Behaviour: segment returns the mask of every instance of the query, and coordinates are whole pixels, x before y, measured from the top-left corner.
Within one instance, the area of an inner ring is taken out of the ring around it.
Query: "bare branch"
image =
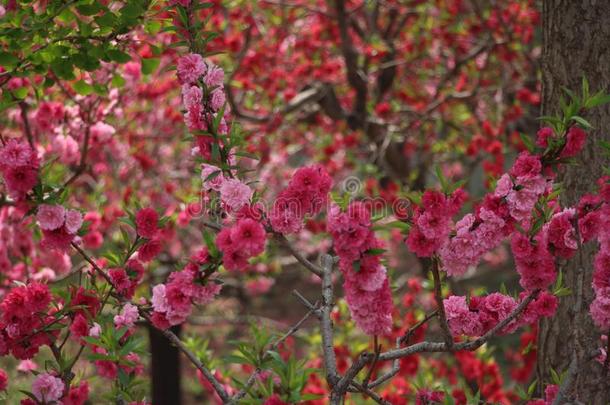
[[[442,287],[440,278],[438,261],[433,258],[431,271],[433,275],[434,285],[434,295],[437,306],[437,310],[440,326],[443,332],[445,342],[449,350],[453,347],[454,343],[452,334],[449,328],[448,323],[446,317],[442,295]]]
[[[453,351],[465,350],[472,351],[477,349],[487,342],[487,341],[519,316],[525,309],[538,295],[541,290],[537,289],[532,292],[504,319],[483,335],[473,340],[457,343],[453,345]],[[417,353],[428,352],[443,352],[450,351],[446,343],[438,342],[422,342],[400,349],[396,349],[382,353],[379,357],[380,360],[393,360]]]
[[[393,405],[388,401],[384,400],[381,396],[370,389],[362,385],[352,381],[351,386],[355,387],[357,390],[367,395],[373,399],[376,403],[383,405]]]
[[[322,255],[323,274],[322,281],[322,292],[321,323],[324,358],[326,373],[326,377],[329,384],[332,388],[338,382],[339,376],[337,371],[336,358],[333,345],[333,329],[331,317],[331,313],[333,305],[333,293],[332,274],[333,260],[330,255]]]
[[[414,325],[407,331],[405,333],[400,339],[399,337],[399,344],[401,344],[408,343],[413,334],[414,333],[422,326],[430,320],[435,316],[437,315],[438,311],[439,310],[436,310],[426,315],[425,318],[418,322]]]
[[[28,105],[25,101],[21,101],[19,104],[21,112],[21,116],[23,123],[24,127],[24,131],[30,147],[34,148],[33,134],[32,133],[29,121],[28,114]]]
[[[276,239],[281,242],[283,246],[285,246],[296,259],[307,269],[311,272],[322,278],[324,273],[323,269],[311,262],[300,253],[296,249],[284,235],[275,232]]]

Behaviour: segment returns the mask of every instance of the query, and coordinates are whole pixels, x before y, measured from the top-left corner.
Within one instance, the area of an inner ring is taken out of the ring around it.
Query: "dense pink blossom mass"
[[[186,403],[277,405],[397,404],[509,404],[548,405],[572,399],[573,360],[592,362],[607,377],[610,319],[610,168],[576,185],[569,181],[572,167],[610,152],[610,143],[598,139],[597,112],[610,98],[584,77],[580,89],[567,89],[555,112],[542,95],[539,68],[543,68],[539,5],[533,0],[482,2],[453,0],[359,1],[206,1],[202,0],[61,2],[11,0],[0,6],[0,348],[0,400],[23,405],[83,405],[91,403],[138,405],[173,403],[166,392],[179,392]],[[587,332],[587,345],[557,341],[571,363],[544,373],[539,358],[566,309],[591,330],[574,330],[574,339]],[[541,108],[549,113],[532,126]]]
[[[381,264],[381,256],[383,244],[376,238],[372,229],[371,214],[367,206],[358,202],[353,202],[346,208],[346,212],[342,212],[339,206],[333,205],[328,213],[327,228],[333,238],[335,251],[339,257],[339,267],[344,277],[344,286],[347,302],[352,316],[357,325],[366,333],[370,335],[384,335],[390,333],[392,326],[392,319],[393,305],[386,268]]]

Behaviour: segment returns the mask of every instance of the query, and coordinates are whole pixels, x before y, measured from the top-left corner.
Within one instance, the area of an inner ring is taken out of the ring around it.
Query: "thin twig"
[[[312,308],[294,325],[283,335],[276,340],[270,347],[263,358],[263,363],[268,357],[269,351],[275,351],[279,346],[282,343],[291,336],[294,335],[307,320],[317,309],[319,305],[317,301],[313,308]],[[248,391],[253,385],[256,380],[256,378],[262,370],[260,367],[257,367],[247,380],[243,388],[230,399],[230,403],[236,403],[240,400],[246,395]]]
[[[283,246],[287,248],[294,257],[307,269],[319,277],[323,277],[324,270],[318,266],[311,262],[300,253],[296,249],[286,237],[282,234],[276,233],[276,238],[281,242]]]
[[[400,338],[399,339],[400,344],[403,344],[408,343],[414,333],[422,326],[438,314],[438,309],[430,313],[425,316],[425,318],[418,322],[406,331],[404,335]]]
[[[434,295],[437,306],[437,310],[440,326],[443,332],[445,342],[450,351],[454,343],[452,334],[449,328],[448,323],[446,317],[442,295],[442,288],[439,271],[438,261],[435,259],[433,259],[431,269],[433,275],[434,283]]]
[[[33,136],[30,125],[28,115],[28,105],[25,101],[21,101],[19,104],[21,112],[21,116],[23,123],[24,127],[24,131],[30,147],[34,148],[34,143]]]
[[[375,369],[379,356],[381,352],[381,346],[382,345],[378,344],[378,339],[376,334],[374,337],[374,349],[375,357],[362,383],[363,388],[368,388],[369,382]]]
[[[358,382],[352,381],[351,386],[355,387],[357,390],[367,395],[377,403],[383,405],[393,405],[388,401],[384,400],[381,396],[373,391],[367,387],[357,383]]]

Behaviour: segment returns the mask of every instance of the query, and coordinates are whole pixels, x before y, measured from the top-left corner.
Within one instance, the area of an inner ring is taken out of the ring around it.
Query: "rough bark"
[[[558,109],[563,86],[579,92],[583,74],[589,81],[593,92],[603,88],[607,93],[610,89],[610,0],[543,0],[543,43],[542,70],[543,92],[543,116],[555,113]],[[573,367],[573,379],[561,403],[580,402],[587,404],[606,404],[610,398],[610,378],[604,378],[602,367],[597,361],[591,360],[590,352],[599,346],[600,331],[595,328],[587,311],[594,295],[591,286],[593,256],[597,247],[590,244],[584,248],[583,253],[560,265],[566,285],[572,290],[572,295],[562,298],[556,317],[541,324],[539,331],[538,378],[546,384],[551,382],[551,368],[560,373],[568,370],[573,354],[577,353],[577,367]],[[564,205],[574,205],[582,195],[594,189],[596,179],[600,177],[604,165],[608,166],[609,162],[603,158],[599,144],[601,139],[610,140],[610,107],[606,105],[587,112],[584,117],[596,128],[590,132],[586,148],[578,158],[578,165],[567,167],[561,175],[565,192],[562,198]],[[584,274],[582,288],[579,293],[578,272],[581,268]],[[578,311],[578,298],[581,293],[583,306]]]
[[[151,361],[151,375],[152,403],[156,405],[177,405],[181,404],[180,364],[180,351],[156,328],[150,325],[149,329],[150,349],[152,354]],[[180,327],[176,326],[171,329],[178,336],[180,336]]]

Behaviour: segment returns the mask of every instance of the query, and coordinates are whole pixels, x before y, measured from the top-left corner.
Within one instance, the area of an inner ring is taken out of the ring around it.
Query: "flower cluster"
[[[216,244],[223,255],[223,264],[226,269],[230,271],[240,271],[247,267],[249,258],[254,257],[262,253],[265,249],[266,233],[262,224],[250,218],[242,218],[237,220],[233,226],[223,228],[218,234],[216,240]]]
[[[391,332],[393,304],[389,283],[385,268],[381,263],[380,253],[383,251],[381,241],[377,239],[372,229],[371,214],[367,206],[360,202],[355,201],[350,204],[345,212],[341,212],[340,207],[333,205],[330,210],[327,222],[327,228],[333,239],[334,248],[339,258],[339,266],[344,278],[344,287],[346,298],[352,317],[360,328],[369,335],[385,335]]]
[[[51,293],[46,285],[38,283],[30,283],[30,284],[13,288],[4,298],[0,306],[0,355],[5,355],[10,351],[15,358],[22,359],[31,359],[38,351],[40,346],[50,344],[56,332],[44,330],[44,327],[56,319],[48,311],[48,307],[51,301]]]
[[[327,202],[328,198],[328,194],[332,186],[332,180],[327,171],[322,166],[314,165],[300,168],[295,172],[287,188],[282,191],[277,197],[269,214],[271,225],[275,231],[284,234],[295,233],[301,230],[303,226],[303,220],[306,215],[313,216],[319,213]]]
[[[601,330],[606,331],[610,329],[610,197],[609,193],[604,193],[609,187],[606,179],[599,181],[602,187],[599,204],[602,204],[598,210],[597,218],[600,223],[596,235],[600,246],[599,250],[594,259],[594,270],[592,283],[595,294],[595,298],[590,306],[590,312],[594,322]],[[585,214],[582,211],[580,215]]]
[[[547,236],[547,229],[545,226],[533,239],[524,234],[516,232],[512,235],[511,242],[511,246],[516,267],[516,269],[520,276],[520,284],[525,290],[544,289],[551,285],[556,279],[555,261],[553,256],[548,249]]]
[[[43,237],[42,245],[52,249],[63,250],[67,250],[74,239],[83,222],[83,216],[79,211],[71,209],[67,211],[62,205],[57,205],[41,204],[38,208],[36,219],[43,233]]]
[[[205,131],[209,129],[209,125],[216,119],[218,114],[222,114],[217,129],[219,133],[224,134],[228,131],[227,121],[229,110],[226,106],[226,98],[223,85],[224,77],[224,71],[217,66],[205,61],[201,55],[192,53],[184,56],[178,60],[177,69],[178,78],[182,85],[182,97],[185,110],[184,119],[187,126],[191,131]],[[206,159],[210,159],[210,137],[197,136],[197,152]]]
[[[135,225],[138,236],[146,240],[137,250],[137,258],[143,262],[148,262],[154,259],[162,250],[162,238],[161,231],[159,228],[159,217],[156,211],[152,208],[143,208],[138,211],[135,216]]]
[[[123,307],[120,313],[114,316],[113,320],[116,329],[120,329],[124,327],[130,329],[134,326],[135,322],[138,320],[139,316],[138,308],[130,303],[126,303]]]
[[[527,223],[531,216],[531,212],[539,198],[547,190],[547,181],[542,175],[542,164],[539,156],[531,154],[527,152],[522,152],[517,158],[514,164],[508,173],[504,174],[498,181],[495,189],[494,196],[501,198],[506,201],[509,213],[512,218],[526,227]]]
[[[120,268],[113,268],[108,271],[108,275],[112,281],[113,285],[121,295],[128,299],[132,298],[136,288],[140,282],[141,282],[145,272],[144,266],[138,259],[132,258],[127,261],[124,267]]]
[[[235,213],[248,204],[253,196],[253,190],[247,185],[235,178],[226,178],[223,174],[221,169],[215,166],[203,163],[202,167],[201,176],[203,183],[203,187],[205,191],[213,190],[220,193],[220,197],[223,207],[226,211]]]
[[[112,380],[117,379],[120,370],[126,374],[142,375],[144,372],[144,367],[138,354],[134,352],[129,352],[120,361],[106,360],[96,360],[94,363],[98,374],[102,377]],[[104,356],[108,355],[108,350],[98,346],[93,346],[92,351],[95,354]]]
[[[212,301],[215,296],[220,292],[221,286],[215,279],[211,279],[206,273],[201,270],[209,261],[208,250],[202,249],[192,256],[190,261],[182,271],[171,273],[166,284],[159,284],[154,287],[151,302],[153,308],[152,321],[155,326],[160,329],[166,329],[171,326],[183,323],[191,313],[193,304],[204,305]]]
[[[576,251],[578,247],[575,230],[572,222],[575,217],[576,210],[571,207],[553,215],[550,222],[545,225],[546,237],[549,248],[553,253],[554,255],[568,259],[572,257]]]
[[[449,328],[454,336],[464,335],[473,336],[480,336],[486,333],[511,314],[518,307],[518,302],[512,297],[498,293],[493,293],[483,297],[472,296],[468,303],[464,296],[449,296],[443,302]],[[520,326],[536,322],[541,317],[549,317],[553,315],[558,305],[557,297],[545,291],[531,302],[520,316],[510,322],[498,332],[502,335],[514,332]]]
[[[101,307],[100,301],[94,290],[85,290],[82,286],[72,292],[71,306],[76,307],[72,314],[73,320],[70,326],[71,337],[80,342],[82,337],[91,336],[98,336],[101,329],[99,325],[93,321]]]
[[[543,127],[538,131],[537,136],[536,144],[544,149],[555,144],[563,144],[560,154],[560,157],[565,158],[576,156],[581,151],[585,144],[586,140],[586,133],[583,129],[573,126],[568,129],[564,139],[560,139],[554,132],[552,128],[548,127]]]
[[[485,196],[482,203],[477,208],[474,214],[468,214],[456,223],[455,236],[446,241],[437,251],[442,260],[444,270],[450,275],[461,275],[471,266],[476,265],[484,254],[498,246],[513,230],[516,222],[527,228],[531,217],[531,212],[541,195],[547,191],[547,183],[542,174],[542,164],[538,156],[524,152],[519,155],[511,169],[498,180],[495,191]]]
[[[65,113],[64,106],[61,102],[43,101],[39,105],[33,117],[34,124],[38,130],[44,133],[50,134],[57,124],[58,125],[64,117]]]
[[[10,196],[16,199],[23,199],[28,192],[38,183],[38,172],[40,163],[36,151],[26,143],[18,141],[14,139],[9,139],[0,149],[0,172],[3,176],[5,185]]]
[[[458,212],[463,202],[463,190],[458,189],[449,198],[442,193],[437,191],[427,190],[422,196],[420,205],[415,210],[413,217],[413,226],[406,241],[407,245],[411,251],[420,257],[429,257],[446,243],[448,237],[452,226],[452,216]]]

